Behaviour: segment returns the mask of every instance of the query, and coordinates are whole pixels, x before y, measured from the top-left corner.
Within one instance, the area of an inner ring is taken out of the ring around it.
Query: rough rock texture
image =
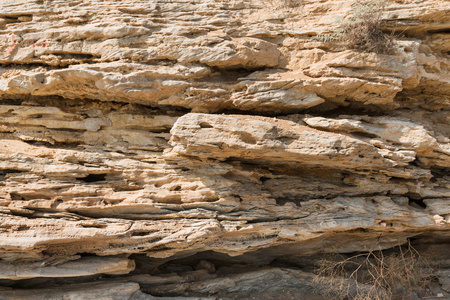
[[[4,0],[0,2],[0,299],[127,299],[140,300],[167,297],[193,297],[197,299],[323,299],[311,284],[314,262],[327,253],[348,253],[392,248],[410,241],[439,271],[439,285],[427,295],[450,297],[450,224],[450,2],[439,0],[401,0],[389,2],[383,14],[383,30],[395,32],[392,54],[364,53],[317,40],[315,36],[335,30],[334,17],[349,14],[353,1],[327,0],[323,1],[145,0]]]

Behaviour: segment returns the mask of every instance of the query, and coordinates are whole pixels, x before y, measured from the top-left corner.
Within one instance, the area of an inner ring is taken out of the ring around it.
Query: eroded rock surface
[[[391,54],[366,53],[319,41],[315,36],[335,30],[334,17],[348,14],[354,2],[328,1],[159,1],[58,1],[3,0],[0,4],[0,299],[25,299],[34,296],[44,299],[156,299],[161,297],[207,299],[288,299],[321,299],[320,290],[313,287],[314,263],[326,254],[344,254],[390,248],[410,242],[439,270],[437,285],[426,296],[449,295],[449,258],[445,251],[450,241],[450,83],[449,1],[390,1],[383,14],[383,30],[396,32]]]

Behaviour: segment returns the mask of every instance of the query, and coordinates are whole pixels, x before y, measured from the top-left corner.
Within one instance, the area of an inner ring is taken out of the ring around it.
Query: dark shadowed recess
[[[139,282],[143,292],[159,297],[190,296],[208,297],[211,292],[207,288],[190,293],[185,284],[199,284],[203,281],[210,280],[217,282],[243,277],[249,284],[255,280],[264,273],[271,274],[272,270],[275,277],[279,276],[279,272],[302,271],[314,275],[318,261],[322,259],[335,260],[344,259],[361,253],[346,247],[350,238],[367,243],[379,234],[369,230],[355,230],[346,234],[328,234],[326,238],[313,239],[305,243],[285,244],[256,251],[237,256],[230,256],[226,254],[212,251],[205,251],[197,253],[188,253],[164,259],[151,258],[144,253],[132,255],[128,257],[136,262],[136,269],[128,275],[96,275],[80,277],[58,278],[37,278],[21,280],[0,280],[0,286],[18,289],[49,288],[75,283],[123,280],[132,282],[139,281],[140,276],[144,275],[157,280]],[[432,264],[433,268],[449,267],[447,262],[450,261],[450,253],[447,248],[450,243],[450,235],[446,235],[441,232],[432,232],[417,234],[410,232],[405,234],[412,237],[408,239],[412,247]],[[299,279],[298,284],[285,278],[281,282],[284,290],[279,292],[295,294],[300,293],[313,293],[315,289],[304,279]],[[249,290],[240,290],[236,286],[236,299],[255,296],[255,291]],[[278,299],[274,288],[270,286],[271,282],[265,282],[270,288],[264,299]],[[231,297],[230,289],[216,290],[216,296]],[[386,234],[386,241],[394,239],[401,239],[400,233]],[[398,245],[383,251],[386,255],[400,251]],[[88,253],[80,253],[82,257],[96,255]],[[173,289],[174,284],[182,287]],[[379,239],[382,247],[383,240]]]

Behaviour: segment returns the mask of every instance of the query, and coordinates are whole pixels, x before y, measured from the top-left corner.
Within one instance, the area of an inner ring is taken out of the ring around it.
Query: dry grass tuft
[[[339,260],[323,260],[318,263],[317,275],[313,282],[319,293],[334,299],[382,300],[387,300],[414,299],[417,294],[424,290],[429,283],[432,277],[432,270],[426,261],[410,244],[405,248],[399,247],[399,252],[395,254],[384,255],[383,251],[368,251],[368,253],[360,254]]]
[[[341,18],[336,21],[338,27],[334,32],[320,35],[316,38],[324,42],[335,42],[347,48],[360,50],[365,52],[388,53],[392,52],[393,40],[393,35],[386,34],[381,30],[383,12],[385,11],[386,4],[386,0],[369,0],[353,4],[353,7],[348,18]]]

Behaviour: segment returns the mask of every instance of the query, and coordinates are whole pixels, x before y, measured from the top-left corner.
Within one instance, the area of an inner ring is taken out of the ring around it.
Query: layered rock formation
[[[394,33],[395,41],[391,54],[366,53],[319,41],[315,36],[335,30],[334,17],[347,15],[352,8],[352,1],[267,1],[149,0],[117,1],[3,0],[0,9],[0,299],[25,299],[31,295],[45,299],[150,299],[164,297],[303,299],[321,299],[311,284],[314,262],[327,254],[388,249],[409,242],[438,269],[439,283],[429,295],[450,295],[450,257],[447,251],[450,239],[450,44],[449,40],[450,2],[435,0],[404,0],[391,2],[385,7],[383,29]]]

